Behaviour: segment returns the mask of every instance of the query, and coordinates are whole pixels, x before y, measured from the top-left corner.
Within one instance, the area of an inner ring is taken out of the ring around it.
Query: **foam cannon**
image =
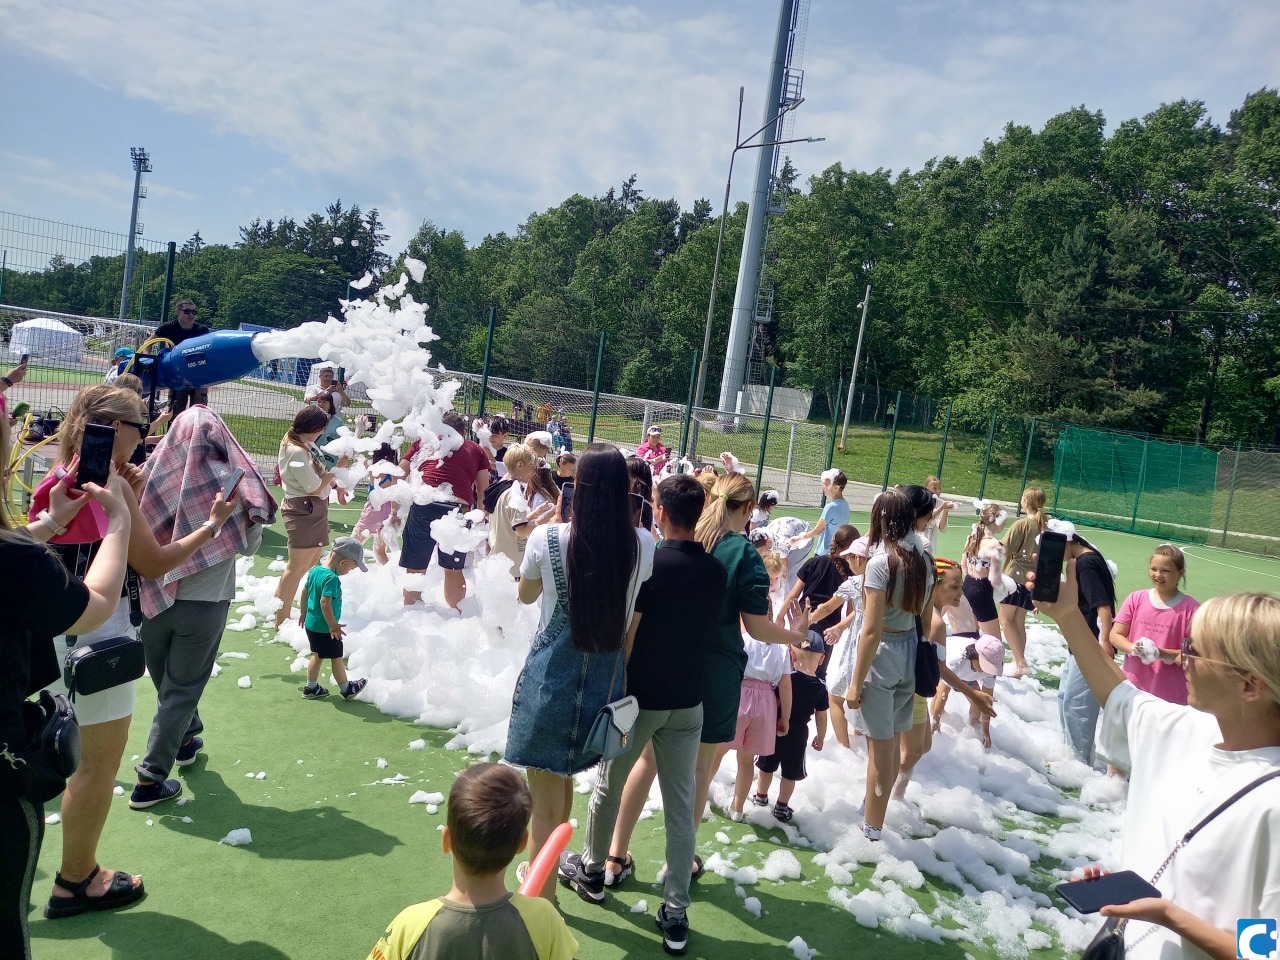
[[[238,379],[257,369],[264,361],[255,353],[254,342],[257,332],[221,330],[189,339],[157,354],[140,353],[122,363],[119,370],[132,372],[157,388],[175,390],[206,387]]]

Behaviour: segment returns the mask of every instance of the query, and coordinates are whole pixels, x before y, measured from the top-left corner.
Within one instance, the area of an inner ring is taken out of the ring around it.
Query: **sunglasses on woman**
[[[1241,669],[1226,661],[1204,657],[1195,650],[1190,637],[1184,637],[1181,642],[1181,654],[1184,661],[1188,659],[1196,659],[1206,663],[1214,663],[1227,666],[1233,669]]]

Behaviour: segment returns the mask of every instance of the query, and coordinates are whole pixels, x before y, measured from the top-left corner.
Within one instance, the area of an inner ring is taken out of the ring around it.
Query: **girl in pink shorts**
[[[374,506],[372,502],[367,502],[353,530],[353,536],[363,544],[370,537],[374,537],[374,553],[379,564],[386,564],[388,560],[388,538],[394,543],[397,525],[396,504],[389,500],[379,506]],[[380,463],[398,464],[398,452],[389,444],[383,444],[375,453],[371,463],[371,467]],[[378,474],[375,470],[370,489],[370,495],[377,488],[389,486],[396,481],[396,477],[389,473]],[[387,523],[391,522],[391,528],[384,534]]]
[[[776,751],[776,738],[787,734],[792,700],[790,651],[786,646],[758,641],[743,633],[743,640],[748,659],[742,684],[735,739],[726,746],[736,752],[737,766],[734,796],[730,813],[732,821],[739,822],[744,818],[744,804],[754,776],[754,761],[757,756],[769,756]]]

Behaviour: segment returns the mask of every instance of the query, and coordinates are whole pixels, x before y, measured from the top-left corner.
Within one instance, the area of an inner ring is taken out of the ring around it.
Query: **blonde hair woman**
[[[87,696],[76,696],[76,710],[80,723],[82,754],[80,765],[69,780],[61,802],[63,855],[44,916],[54,919],[126,905],[142,897],[142,877],[98,868],[97,847],[111,804],[115,779],[127,740],[134,704],[134,683],[127,683]],[[214,538],[234,508],[223,503],[220,491],[210,506],[209,520],[188,535],[170,543],[160,545],[140,512],[135,486],[141,488],[142,470],[126,462],[147,432],[143,401],[135,392],[99,384],[82,390],[73,402],[59,431],[61,464],[72,466],[88,423],[114,427],[116,437],[111,459],[126,483],[123,493],[131,517],[128,556],[132,576],[156,580],[185,562]],[[142,615],[132,609],[127,588],[111,617],[98,629],[75,635],[60,646],[59,655],[99,639],[135,634]],[[57,548],[67,571],[80,580],[98,545],[76,544]]]
[[[1104,710],[1099,737],[1100,751],[1112,762],[1131,771],[1118,866],[1154,882],[1163,895],[1102,908],[1102,916],[1126,921],[1122,934],[1129,960],[1234,956],[1237,918],[1274,917],[1280,912],[1280,718],[1280,600],[1268,594],[1247,593],[1211,598],[1192,617],[1190,635],[1182,639],[1180,654],[1186,669],[1188,706],[1168,702],[1134,687],[1095,639],[1077,606],[1076,544],[1068,544],[1067,576],[1056,602],[1037,605],[1059,624],[1085,680]],[[1187,833],[1203,822],[1202,828],[1183,844]]]
[[[1037,539],[1048,521],[1044,511],[1047,496],[1042,488],[1032,486],[1024,491],[1020,501],[1024,516],[1017,519],[1007,531],[1002,542],[1005,550],[1004,573],[1015,581],[1016,589],[1002,600],[998,610],[1002,636],[1008,644],[1014,658],[1014,667],[1005,675],[1012,678],[1024,677],[1030,672],[1025,657],[1026,643],[1025,615],[1033,608],[1030,594],[1024,583],[1034,568]]]
[[[322,550],[329,543],[328,496],[336,477],[327,467],[315,443],[328,427],[330,414],[316,405],[310,405],[301,409],[295,416],[279,447],[278,465],[284,496],[281,513],[285,521],[288,556],[275,596],[282,602],[276,614],[275,629],[291,618],[292,606],[301,580],[319,560]]]

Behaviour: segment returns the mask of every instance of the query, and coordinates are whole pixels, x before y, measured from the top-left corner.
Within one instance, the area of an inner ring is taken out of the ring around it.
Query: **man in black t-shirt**
[[[176,309],[177,319],[160,325],[154,333],[155,337],[170,340],[175,346],[189,339],[209,333],[211,328],[196,321],[198,312],[194,301],[189,299],[178,302]],[[207,404],[208,392],[206,388],[186,388],[170,391],[169,410],[175,416],[191,404]]]
[[[1114,651],[1107,642],[1116,607],[1114,578],[1105,558],[1086,540],[1077,534],[1073,537],[1072,552],[1076,552],[1076,569],[1079,608],[1090,629],[1109,654],[1114,656]],[[1074,658],[1069,652],[1060,682],[1059,695],[1060,716],[1066,740],[1079,761],[1093,766],[1095,758],[1095,739],[1100,707],[1076,665]]]
[[[693,538],[705,499],[702,486],[691,476],[677,475],[664,480],[658,487],[656,521],[665,539],[655,553],[652,577],[642,586],[636,606],[638,624],[627,668],[627,693],[636,697],[640,708],[629,752],[604,764],[591,801],[582,857],[572,855],[560,869],[560,880],[589,902],[600,903],[604,897],[606,861],[617,864],[619,881],[634,869],[629,857],[608,856],[623,790],[630,772],[648,742],[652,740],[665,817],[667,869],[663,904],[656,917],[668,952],[683,952],[688,933],[686,913],[696,837],[694,815],[696,761],[702,729],[703,661],[702,643],[711,630],[728,585],[725,567]]]

